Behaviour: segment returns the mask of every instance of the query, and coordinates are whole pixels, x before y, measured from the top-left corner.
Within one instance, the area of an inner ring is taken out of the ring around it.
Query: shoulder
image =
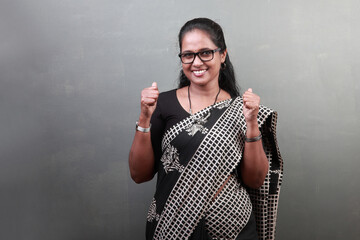
[[[173,89],[171,90],[165,91],[160,93],[159,95],[157,104],[162,106],[160,107],[162,108],[168,108],[168,107],[172,108],[176,106],[177,106],[178,102],[177,89]]]
[[[161,112],[169,108],[169,104],[170,106],[174,105],[175,102],[176,104],[176,89],[172,89],[164,92],[160,92],[157,102],[157,108],[156,106],[157,112]]]
[[[162,117],[165,118],[182,118],[186,117],[188,113],[183,109],[178,99],[178,89],[174,89],[167,91],[159,93],[159,97],[157,103],[157,112],[161,113]]]
[[[159,101],[167,101],[172,100],[176,98],[176,89],[174,89],[167,91],[163,92],[162,91],[159,95]]]

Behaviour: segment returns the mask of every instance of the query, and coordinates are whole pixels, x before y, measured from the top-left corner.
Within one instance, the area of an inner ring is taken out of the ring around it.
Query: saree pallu
[[[253,210],[255,214],[259,239],[274,239],[278,201],[283,172],[283,165],[276,138],[276,128],[277,114],[272,110],[261,105],[258,116],[259,127],[263,137],[263,145],[265,153],[269,161],[269,170],[263,185],[260,189],[246,189],[241,183],[240,177],[236,177],[237,169],[242,158],[245,144],[246,123],[243,113],[243,102],[241,96],[214,104],[184,119],[169,129],[164,135],[162,141],[162,149],[161,166],[158,171],[158,180],[155,194],[150,207],[147,219],[147,239],[188,239],[201,221],[205,219],[206,230],[212,239],[235,239],[247,223]],[[217,192],[226,181],[227,181],[220,193]]]

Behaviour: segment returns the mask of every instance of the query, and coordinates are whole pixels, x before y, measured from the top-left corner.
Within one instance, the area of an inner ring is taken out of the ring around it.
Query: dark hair
[[[217,47],[221,48],[221,54],[227,49],[224,36],[222,29],[219,24],[207,18],[195,18],[185,23],[183,27],[181,28],[178,36],[180,51],[181,51],[182,40],[186,33],[190,32],[197,29],[206,32],[209,36],[212,41]],[[227,52],[225,62],[220,69],[219,80],[219,84],[220,88],[228,92],[232,96],[240,96],[240,91],[238,86],[236,82],[233,66]],[[181,69],[179,79],[179,88],[190,85],[190,82],[182,70]]]

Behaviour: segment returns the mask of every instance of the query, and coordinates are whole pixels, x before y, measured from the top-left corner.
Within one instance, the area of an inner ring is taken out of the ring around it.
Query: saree
[[[238,167],[243,155],[246,124],[242,111],[243,103],[241,96],[214,104],[182,120],[166,131],[162,139],[161,149],[162,147],[161,166],[158,171],[158,180],[155,194],[150,206],[147,218],[147,239],[188,239],[203,220],[205,220],[206,231],[212,239],[235,239],[247,223],[253,211],[255,215],[259,239],[274,239],[278,201],[283,172],[283,166],[276,138],[276,126],[277,114],[272,110],[261,105],[258,116],[259,127],[263,137],[263,144],[265,153],[269,161],[269,170],[263,185],[260,189],[247,189],[241,182],[239,175]],[[218,192],[222,186],[222,190]]]

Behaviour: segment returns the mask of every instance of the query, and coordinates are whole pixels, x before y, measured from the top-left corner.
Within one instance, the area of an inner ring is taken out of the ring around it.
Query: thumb
[[[156,87],[157,89],[157,84],[158,83],[154,82],[152,83],[152,87]]]
[[[249,88],[248,91],[252,93],[252,88]]]

